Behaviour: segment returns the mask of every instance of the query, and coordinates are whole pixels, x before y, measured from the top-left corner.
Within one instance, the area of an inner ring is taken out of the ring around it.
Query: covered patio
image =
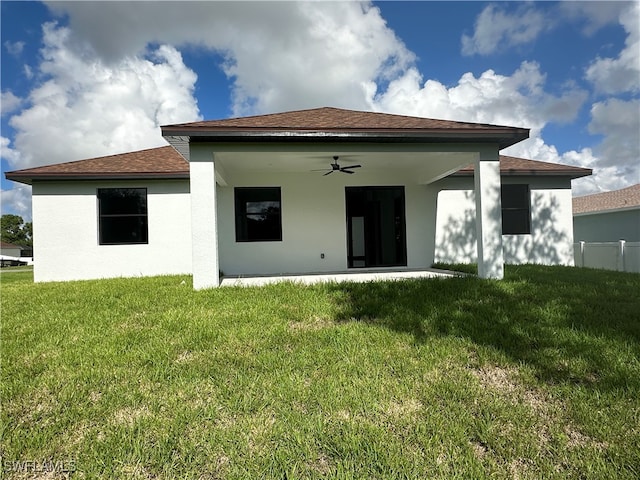
[[[242,118],[163,126],[164,138],[189,161],[194,289],[208,288],[242,282],[269,283],[268,278],[282,280],[281,272],[292,272],[291,280],[304,282],[342,280],[344,274],[354,281],[367,281],[382,275],[428,275],[434,260],[437,193],[433,183],[469,165],[474,165],[478,269],[481,278],[503,278],[499,151],[528,137],[528,129],[448,121],[328,108],[301,111]],[[247,234],[250,219],[255,224],[270,221],[273,229],[265,236]],[[346,168],[327,177],[331,159]],[[401,269],[394,274],[369,270],[380,267]]]

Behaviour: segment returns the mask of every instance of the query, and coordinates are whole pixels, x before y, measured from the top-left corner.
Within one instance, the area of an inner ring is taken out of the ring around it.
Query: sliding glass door
[[[404,187],[400,186],[388,187],[345,187],[348,242],[348,264],[349,268],[368,267],[406,266],[406,239]]]

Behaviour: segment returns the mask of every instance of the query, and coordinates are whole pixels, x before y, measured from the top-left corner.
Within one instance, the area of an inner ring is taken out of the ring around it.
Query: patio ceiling
[[[313,170],[327,169],[335,156],[339,157],[338,163],[343,166],[357,164],[362,165],[362,169],[358,173],[376,173],[393,170],[415,179],[417,183],[430,183],[450,174],[474,162],[478,157],[478,151],[456,151],[460,147],[439,145],[440,149],[436,151],[415,145],[410,150],[396,145],[330,145],[322,144],[318,146],[306,145],[294,149],[290,146],[256,145],[257,150],[238,145],[234,148],[217,144],[200,144],[196,148],[206,148],[204,155],[210,156],[212,151],[219,174],[232,184],[234,175],[250,173],[309,173]]]

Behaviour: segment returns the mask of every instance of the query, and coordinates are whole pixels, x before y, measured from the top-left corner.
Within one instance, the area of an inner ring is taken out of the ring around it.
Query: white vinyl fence
[[[578,267],[584,267],[640,273],[640,242],[628,242],[621,240],[618,242],[581,242],[574,244],[574,253],[575,265]]]

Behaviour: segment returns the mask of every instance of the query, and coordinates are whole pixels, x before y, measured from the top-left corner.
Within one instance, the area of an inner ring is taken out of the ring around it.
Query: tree
[[[13,244],[23,246],[32,246],[32,223],[30,222],[25,223],[22,217],[14,214],[5,214],[0,217],[0,236],[2,241]]]

